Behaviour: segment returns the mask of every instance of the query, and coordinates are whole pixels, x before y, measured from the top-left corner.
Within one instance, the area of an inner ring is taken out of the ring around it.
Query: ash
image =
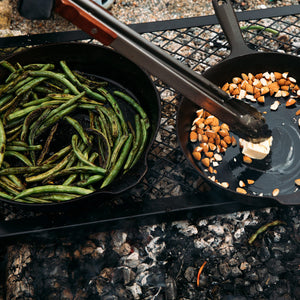
[[[90,233],[82,230],[68,236],[58,237],[50,234],[26,243],[8,246],[6,270],[8,276],[5,283],[6,299],[218,299],[300,299],[299,249],[300,235],[299,209],[291,208],[269,208],[253,211],[247,211],[204,218],[172,221],[153,225],[142,225],[132,222],[127,228],[95,233]],[[257,236],[251,245],[248,240],[261,226],[278,219],[286,223],[271,227]],[[198,282],[197,277],[200,267],[206,261]]]

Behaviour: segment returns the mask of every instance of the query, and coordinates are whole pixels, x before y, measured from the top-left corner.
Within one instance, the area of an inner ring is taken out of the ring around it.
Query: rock
[[[231,272],[231,268],[229,267],[228,263],[221,263],[220,265],[219,263],[219,268],[218,268],[220,273],[225,279],[229,277],[227,276],[229,276]]]

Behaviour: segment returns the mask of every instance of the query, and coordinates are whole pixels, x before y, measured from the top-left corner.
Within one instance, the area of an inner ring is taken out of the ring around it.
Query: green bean
[[[0,197],[4,199],[10,200],[14,197],[13,196],[6,193],[2,191],[0,191]]]
[[[99,126],[96,125],[95,128],[101,131],[107,138],[111,147],[113,146],[113,142],[112,137],[110,131],[110,129],[104,114],[103,114],[101,110],[96,108],[97,111],[99,115]]]
[[[68,193],[72,193],[81,195],[85,195],[89,194],[93,192],[93,190],[84,188],[71,186],[57,185],[47,185],[43,186],[39,186],[27,189],[21,192],[12,199],[14,200],[19,199],[33,194],[44,193],[55,192],[53,193],[61,192]]]
[[[98,145],[100,148],[100,139],[103,140],[104,140],[107,152],[107,154],[103,168],[105,169],[107,168],[111,158],[111,148],[109,144],[109,142],[106,137],[100,130],[94,128],[90,128],[86,130],[89,132],[92,132],[97,135],[99,139],[98,140]],[[99,148],[99,152],[101,153],[101,151]]]
[[[80,89],[84,90],[88,96],[92,97],[93,98],[102,102],[106,100],[106,98],[101,95],[100,94],[93,91],[87,86],[81,83],[80,82],[72,72],[67,65],[65,61],[60,61],[60,64],[62,68],[68,79]]]
[[[79,151],[78,144],[78,137],[75,133],[72,137],[71,142],[73,150],[78,159],[85,164],[90,166],[95,167],[95,165],[86,159],[80,150]]]
[[[91,141],[89,137],[86,133],[81,125],[78,121],[74,119],[69,116],[65,116],[64,118],[69,124],[73,126],[73,127],[77,132],[83,141],[86,145],[91,145]]]
[[[128,135],[123,135],[120,140],[119,142],[114,149],[109,163],[108,165],[108,169],[109,169],[113,168],[115,164],[118,159],[118,157],[119,153],[127,139],[128,139]]]
[[[24,94],[26,92],[34,87],[38,85],[43,81],[46,80],[46,77],[40,77],[33,79],[21,87],[15,92],[17,96]]]
[[[29,167],[31,166],[21,167],[11,167],[3,169],[0,170],[0,175],[14,175],[23,174],[38,173],[49,169],[53,167],[53,165],[44,165],[42,166],[35,166]]]
[[[19,190],[23,190],[23,188],[21,188],[8,178],[4,176],[0,176],[0,180],[8,186],[13,189],[17,191]]]
[[[4,128],[3,123],[0,118],[0,168],[3,162],[6,149],[6,134]]]
[[[2,181],[1,179],[0,181],[0,187],[11,194],[16,195],[19,193],[19,190],[16,189],[7,183]]]
[[[283,224],[287,225],[286,224],[286,223],[282,221],[276,220],[261,227],[252,235],[248,241],[249,244],[252,244],[254,242],[258,235],[262,233],[268,229],[269,227]]]
[[[61,193],[55,193],[57,194],[51,193],[53,194],[44,194],[38,195],[38,196],[43,198],[43,200],[47,200],[57,202],[61,202],[70,200],[75,198],[79,196],[77,194]]]
[[[43,123],[36,131],[35,135],[38,136],[43,132],[50,126],[56,123],[57,122],[66,115],[67,115],[75,110],[77,106],[78,105],[74,104],[69,107],[66,108],[50,118],[47,118]],[[53,109],[52,113],[54,111]]]
[[[50,144],[52,141],[54,135],[58,127],[58,123],[52,127],[48,136],[44,144],[43,148],[37,161],[37,165],[40,165],[43,160],[45,156],[48,152],[49,150]]]
[[[84,96],[85,92],[83,92],[79,94],[75,96],[74,96],[67,101],[62,104],[57,108],[52,111],[49,115],[48,118],[52,118],[51,117],[56,115],[60,113],[60,112],[76,103],[80,98]]]
[[[5,60],[2,60],[0,63],[1,66],[5,68],[11,72],[15,72],[16,70],[15,68],[12,64]]]
[[[74,173],[70,175],[62,184],[63,185],[69,185],[73,183],[76,179],[77,178],[77,174],[74,174]]]
[[[29,166],[33,166],[32,162],[24,155],[21,153],[17,151],[11,151],[7,150],[6,152],[5,150],[5,156],[13,156],[17,158],[21,161],[26,165]]]
[[[73,72],[76,77],[77,77],[80,82],[85,84],[92,88],[103,87],[101,86],[105,86],[109,83],[107,81],[97,82],[99,81],[94,81],[90,79],[87,78],[79,73],[80,72],[75,71]]]
[[[25,181],[28,182],[32,182],[41,181],[46,179],[56,172],[60,170],[66,166],[71,155],[71,153],[69,153],[62,161],[58,163],[52,168],[43,173],[41,173],[37,175],[29,177],[25,177]]]
[[[21,132],[23,125],[21,124],[11,129],[6,131],[6,134],[7,136],[15,133],[20,131]]]
[[[22,130],[20,135],[20,139],[21,141],[25,141],[29,128],[30,124],[30,122],[32,122],[34,118],[35,118],[46,108],[39,108],[35,110],[26,115],[23,125],[22,123]]]
[[[13,99],[15,97],[11,94],[7,94],[0,98],[0,107],[4,106],[4,105]]]
[[[78,182],[77,183],[78,186],[83,187],[88,186],[97,182],[101,181],[104,177],[104,175],[93,175],[85,179]]]
[[[47,117],[50,112],[50,108],[48,108],[43,111],[43,112],[38,118],[37,120],[33,122],[29,128],[30,128],[30,131],[28,137],[28,141],[29,145],[33,145],[36,136],[36,132],[40,127],[45,118]],[[34,165],[36,164],[35,157],[35,153],[36,152],[32,151],[30,152],[30,156]]]
[[[132,163],[130,167],[133,167],[137,162],[141,156],[143,152],[146,145],[147,140],[148,136],[146,126],[145,121],[144,119],[140,119],[142,131],[141,134],[142,138],[141,139],[141,143],[137,152],[135,158]]]
[[[74,174],[95,174],[103,176],[105,175],[107,171],[101,167],[93,166],[94,167],[90,166],[84,165],[86,166],[78,166],[62,169],[64,170],[57,171],[50,176],[49,179],[49,180],[53,180],[53,178],[67,176],[65,175]]]
[[[71,145],[68,145],[57,152],[53,154],[53,155],[43,162],[42,161],[42,165],[52,164],[54,163],[63,156],[70,152],[71,148],[72,148]]]
[[[141,133],[142,130],[140,120],[139,115],[135,115],[135,121],[136,135],[133,144],[132,148],[129,154],[126,162],[124,166],[124,172],[128,172],[127,171],[130,167],[131,169],[132,163],[138,151],[141,141],[142,136]]]
[[[121,170],[122,167],[124,163],[131,148],[132,141],[133,137],[131,133],[129,133],[127,141],[125,143],[117,162],[116,163],[102,183],[101,188],[102,188],[108,185],[114,180]]]
[[[114,95],[116,95],[123,99],[124,100],[128,103],[133,107],[134,107],[136,111],[140,114],[141,118],[142,118],[145,120],[146,128],[149,128],[150,126],[149,122],[148,117],[143,108],[132,98],[128,95],[120,91],[114,91]]]
[[[61,104],[62,103],[56,100],[54,102],[54,100],[52,101],[48,101],[43,103],[39,105],[34,106],[30,106],[20,110],[15,111],[15,112],[8,115],[7,120],[10,121],[15,119],[20,118],[37,109],[41,108],[50,107],[50,108]]]
[[[99,112],[100,110],[104,113],[108,120],[110,125],[111,133],[112,137],[115,138],[118,136],[119,130],[118,120],[115,115],[112,111],[105,107],[100,107],[100,106],[95,109]]]
[[[51,97],[47,96],[43,98],[41,98],[35,99],[29,102],[23,104],[23,107],[30,107],[30,106],[34,107],[34,106],[42,104],[46,102],[51,101]],[[53,102],[59,104],[61,103],[58,100],[57,102]]]
[[[53,64],[45,64],[39,63],[35,63],[33,64],[29,64],[24,66],[23,69],[26,70],[41,70],[39,69],[46,70],[51,70],[55,69],[55,65]]]
[[[7,145],[6,148],[7,151],[35,151],[40,150],[42,149],[42,145],[33,145],[23,146],[19,146]]]
[[[63,74],[59,74],[51,71],[29,71],[29,75],[35,77],[45,77],[54,79],[60,82],[67,87],[71,91],[76,95],[80,94],[80,93],[77,89]]]
[[[115,99],[108,91],[103,88],[98,88],[97,90],[103,95],[104,95],[111,105],[114,110],[116,114],[119,118],[123,132],[123,134],[127,134],[128,133],[127,128],[127,126],[122,112],[119,106],[119,105]]]

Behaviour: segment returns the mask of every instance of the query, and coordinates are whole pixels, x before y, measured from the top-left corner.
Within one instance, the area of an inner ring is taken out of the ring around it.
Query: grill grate
[[[141,183],[131,190],[113,201],[104,213],[101,206],[101,212],[92,215],[88,213],[86,219],[74,222],[70,219],[55,224],[59,226],[77,226],[81,221],[85,224],[115,219],[119,220],[126,217],[140,216],[163,213],[174,210],[184,210],[198,208],[209,208],[211,213],[216,213],[216,204],[232,206],[232,202],[212,193],[185,159],[177,143],[176,130],[176,110],[182,96],[172,89],[165,85],[158,78],[152,78],[161,96],[162,119],[158,135],[149,154],[149,170]],[[230,54],[230,48],[214,16],[130,25],[153,43],[157,45],[197,72],[201,73],[222,60]],[[290,7],[267,9],[263,11],[242,12],[237,14],[243,29],[243,35],[247,44],[252,48],[258,51],[281,51],[298,56],[300,49],[299,27],[300,5]],[[72,32],[66,32],[4,38],[0,39],[0,54],[2,58],[19,50],[23,47],[50,42],[77,40],[86,40],[91,43],[96,42],[80,31]],[[0,207],[0,232],[5,228],[3,236],[10,231],[9,226],[18,219],[40,220],[40,214],[21,210],[2,203]],[[50,219],[44,225],[38,224],[41,229],[52,227],[48,224],[54,222]],[[35,223],[31,222],[29,230],[33,229]],[[19,229],[15,229],[13,234],[18,234]],[[233,209],[241,209],[241,206],[237,206]],[[26,232],[26,228],[22,227],[22,232]],[[126,210],[122,204],[126,203]]]

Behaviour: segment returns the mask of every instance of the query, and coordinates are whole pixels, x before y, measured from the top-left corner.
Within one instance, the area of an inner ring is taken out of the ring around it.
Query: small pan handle
[[[250,49],[246,44],[243,38],[237,18],[232,6],[229,0],[212,0],[213,6],[217,17],[219,21],[225,35],[231,47],[231,55],[227,58],[231,58],[247,54],[256,53],[256,51]]]

